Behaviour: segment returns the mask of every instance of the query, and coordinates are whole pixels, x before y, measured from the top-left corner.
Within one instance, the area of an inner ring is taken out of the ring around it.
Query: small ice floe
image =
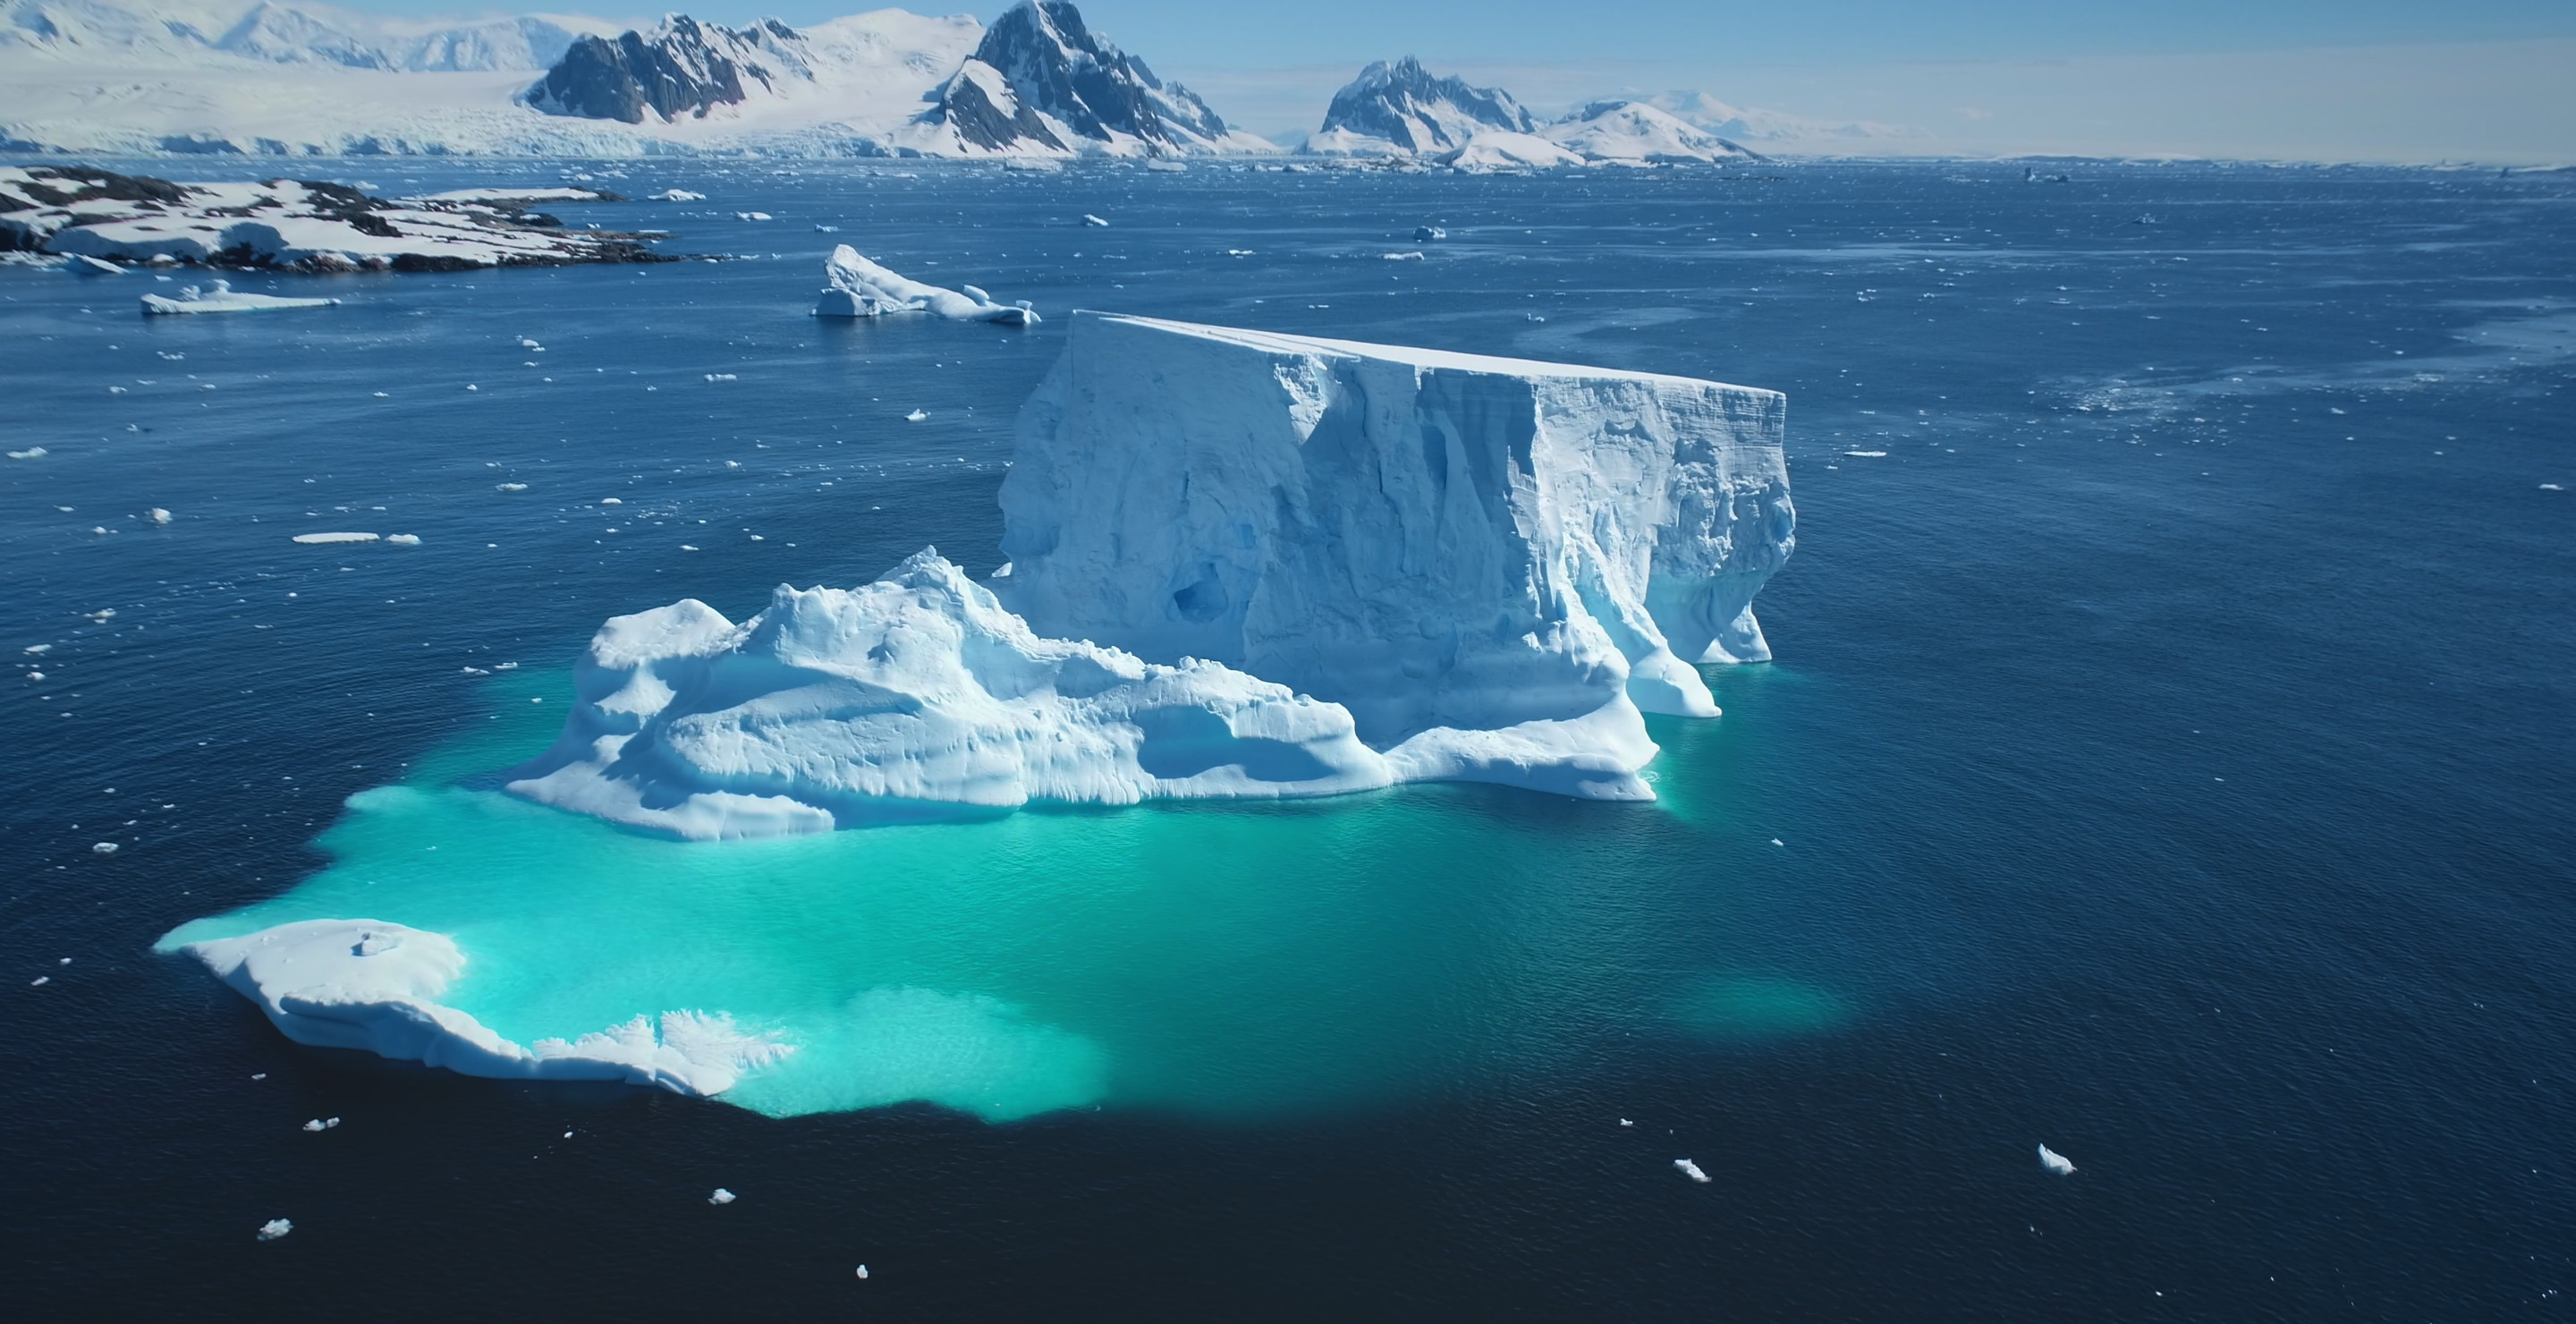
[[[1711,1179],[1693,1160],[1686,1158],[1674,1159],[1674,1167],[1693,1182],[1705,1184]]]
[[[336,1116],[326,1119],[313,1119],[304,1124],[301,1129],[309,1133],[319,1133],[328,1129],[336,1128],[342,1120]]]
[[[855,1275],[858,1280],[866,1280],[871,1276],[867,1265],[861,1264],[856,1267]]]
[[[2539,485],[2539,490],[2548,491],[2560,491],[2564,490],[2561,484],[2555,483],[2543,483]],[[23,454],[12,452],[10,458],[24,458]],[[44,451],[40,449],[34,452],[35,455],[42,455]]]
[[[35,986],[39,987],[50,983],[50,976],[39,976],[31,981],[31,986]]]
[[[503,492],[520,492],[528,490],[528,484],[520,482],[506,482],[496,485],[496,490]]]
[[[234,292],[227,281],[216,279],[209,290],[194,286],[183,287],[177,299],[149,293],[140,297],[144,315],[167,315],[233,312],[335,306],[342,301],[330,298],[294,298]]]
[[[171,512],[164,508],[154,507],[147,510],[147,517],[151,523],[158,525],[167,525],[172,522],[173,517]]]
[[[906,421],[919,422],[927,419],[930,415],[924,410],[917,408],[905,415]]]
[[[75,254],[66,260],[65,269],[73,274],[83,276],[120,275],[127,274],[124,267],[91,256]]]
[[[372,532],[344,531],[293,534],[291,541],[298,544],[311,545],[353,544],[380,541],[380,535]]]
[[[32,671],[25,673],[27,681],[34,682],[40,682],[47,678],[44,672]]]
[[[264,1072],[253,1073],[250,1078],[254,1081],[264,1081],[267,1077],[268,1073]]]
[[[709,382],[729,382],[738,380],[738,375],[731,373],[709,373],[704,375],[705,380]]]
[[[695,552],[701,550],[694,545],[682,544],[679,549],[685,552]]]
[[[735,212],[738,221],[769,221],[774,218],[766,212],[754,211]]]
[[[921,310],[953,320],[970,320],[1017,326],[1033,324],[1041,320],[1026,300],[1004,305],[971,285],[958,292],[908,279],[863,256],[849,245],[838,245],[826,262],[827,286],[820,293],[811,314],[820,317],[873,317]]]
[[[1623,1118],[1618,1118],[1618,1125],[1623,1128],[1632,1128],[1635,1124],[1632,1119]]]
[[[93,844],[91,848],[94,854],[105,856],[115,854],[119,849],[119,844],[111,841],[102,841]]]
[[[1889,452],[1882,450],[1846,450],[1843,454],[1848,457],[1859,458],[1885,458]]]
[[[30,460],[42,458],[50,453],[44,448],[40,446],[22,450],[6,452],[8,458],[14,460]]]
[[[1417,242],[1437,242],[1448,238],[1445,228],[1426,225],[1417,227],[1413,234],[1413,239]]]
[[[647,195],[648,200],[677,202],[696,201],[705,200],[705,194],[678,188],[670,188],[657,193]]]
[[[1402,251],[1382,254],[1383,259],[1396,261],[1407,260],[1425,260],[1425,255],[1418,251]]]
[[[2044,1169],[2052,1173],[2063,1176],[2073,1174],[2077,1167],[2065,1156],[2054,1151],[2043,1143],[2037,1146],[2039,1160]]]
[[[388,535],[384,540],[389,546],[418,546],[422,541],[418,535],[404,533]]]
[[[257,1234],[259,1241],[271,1241],[284,1237],[293,1231],[292,1221],[283,1217],[265,1222],[259,1229]]]
[[[94,526],[91,531],[93,535],[108,535],[117,532],[104,526]]]
[[[487,670],[469,665],[460,667],[461,674],[479,676],[492,674]]]
[[[719,1206],[729,1204],[736,1200],[737,1196],[726,1188],[719,1187],[714,1190],[708,1199],[708,1204]]]
[[[1770,844],[1776,847],[1786,847],[1783,840],[1775,837],[1770,840]]]
[[[1085,226],[1098,227],[1108,227],[1110,222],[1099,216],[1085,212],[1081,217],[1082,222]]]

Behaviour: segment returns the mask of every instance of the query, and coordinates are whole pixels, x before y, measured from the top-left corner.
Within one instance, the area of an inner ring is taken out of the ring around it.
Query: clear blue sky
[[[1729,102],[1826,122],[1867,121],[1906,132],[1862,150],[2180,154],[2370,160],[2576,161],[2576,0],[2160,0],[2122,4],[2010,0],[1951,3],[1867,0],[1750,4],[1696,0],[1294,0],[1225,5],[1196,0],[1077,0],[1089,20],[1163,73],[1186,80],[1233,122],[1276,137],[1315,127],[1330,92],[1368,60],[1416,53],[1435,69],[1509,87],[1542,112],[1597,95],[1695,87]],[[648,0],[629,16],[630,0],[532,0],[525,6],[651,20],[667,8],[734,25],[770,15],[800,25],[883,4],[883,0]],[[508,0],[341,0],[347,7],[420,15],[514,8]],[[988,21],[1008,6],[988,0],[964,9]],[[958,12],[949,5],[910,0],[917,12]]]

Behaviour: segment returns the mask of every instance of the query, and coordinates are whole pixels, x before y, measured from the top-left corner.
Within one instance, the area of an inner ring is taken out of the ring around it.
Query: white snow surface
[[[1489,128],[1472,136],[1462,147],[1434,158],[1437,163],[1468,172],[1551,168],[1586,165],[1586,158],[1580,153],[1537,135]]]
[[[142,311],[147,315],[173,315],[257,311],[333,306],[342,302],[334,298],[296,298],[232,291],[227,281],[215,279],[207,289],[192,285],[183,287],[176,298],[147,293],[140,297]],[[299,535],[295,541],[339,541],[372,540],[376,535],[325,535]]]
[[[239,937],[190,943],[180,948],[259,1006],[288,1038],[313,1046],[356,1049],[485,1077],[612,1080],[661,1086],[685,1094],[714,1095],[734,1086],[742,1074],[777,1060],[793,1048],[769,1035],[743,1030],[727,1015],[680,1010],[644,1017],[572,1040],[544,1039],[526,1047],[499,1036],[470,1016],[437,1001],[466,968],[467,956],[450,936],[367,919],[317,919],[282,924]]]
[[[1017,326],[1033,324],[1041,320],[1035,311],[1024,304],[1010,305],[998,303],[971,284],[961,292],[910,280],[861,255],[853,246],[838,244],[826,262],[827,284],[819,295],[812,315],[824,317],[871,317],[922,310],[952,320],[982,321]]]
[[[1702,162],[1750,158],[1752,154],[1651,104],[1633,101],[1594,103],[1564,121],[1543,127],[1541,136],[1593,161]]]
[[[1481,780],[1598,799],[1653,799],[1640,771],[1656,752],[1640,714],[1717,715],[1694,666],[1769,657],[1750,599],[1792,549],[1794,520],[1779,443],[1785,402],[1774,392],[1673,377],[1077,312],[1065,353],[1021,412],[1014,461],[1002,493],[1008,571],[982,586],[930,549],[858,590],[778,588],[768,609],[739,626],[694,599],[607,622],[576,669],[577,702],[556,745],[508,784],[523,797],[686,838],[765,836],[1050,803],[1128,804],[1151,798],[1307,796],[1424,780]]]

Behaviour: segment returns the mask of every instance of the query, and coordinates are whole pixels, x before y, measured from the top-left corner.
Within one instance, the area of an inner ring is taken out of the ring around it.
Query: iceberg
[[[469,1015],[437,1001],[464,972],[467,958],[449,936],[368,919],[316,919],[278,925],[243,936],[182,944],[179,949],[205,964],[218,978],[256,1003],[287,1038],[311,1046],[357,1049],[484,1077],[606,1080],[655,1085],[685,1094],[714,1095],[732,1087],[743,1073],[774,1062],[793,1049],[769,1034],[744,1031],[725,1015],[678,1011],[647,1017],[569,1041],[549,1038],[524,1047],[493,1032]]]
[[[334,298],[299,298],[264,295],[231,291],[228,281],[214,280],[209,288],[186,286],[176,298],[152,294],[140,296],[144,315],[171,315],[234,312],[334,306],[342,302]],[[297,541],[316,541],[322,539],[302,535]]]
[[[607,622],[576,669],[577,701],[555,745],[509,781],[516,795],[658,832],[698,839],[813,833],[869,823],[1004,812],[1026,803],[1131,804],[1154,798],[1311,796],[1431,780],[1487,781],[1597,799],[1652,800],[1640,770],[1656,753],[1642,714],[1718,715],[1697,664],[1768,659],[1750,600],[1794,546],[1777,392],[1672,377],[1078,312],[1064,353],[1022,411],[1003,502],[1005,569],[980,585],[928,548],[859,590],[777,588],[768,609],[739,626],[694,599]]]
[[[820,293],[812,315],[820,317],[872,317],[902,312],[927,311],[946,318],[1022,326],[1038,323],[1039,317],[1025,301],[1009,305],[997,303],[978,287],[965,286],[962,293],[908,279],[865,257],[849,244],[837,245],[826,264],[827,285]]]

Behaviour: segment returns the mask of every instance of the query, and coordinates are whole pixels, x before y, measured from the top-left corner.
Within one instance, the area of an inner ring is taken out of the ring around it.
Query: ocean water
[[[2068,184],[2026,183],[2019,165],[1847,165],[1482,179],[679,163],[585,169],[624,193],[690,187],[710,201],[564,208],[573,223],[664,226],[709,264],[236,283],[341,295],[328,311],[143,322],[133,299],[156,282],[0,268],[6,449],[49,453],[0,465],[0,648],[12,661],[0,750],[12,796],[0,847],[0,1100],[12,1295],[39,1317],[764,1317],[2113,1319],[2555,1318],[2575,1291],[2576,699],[2576,470],[2576,180],[2463,172],[2067,163]],[[1708,376],[1788,391],[1800,550],[1757,604],[1780,661],[1709,673],[1725,717],[1658,723],[1657,805],[1593,805],[1470,785],[1296,803],[1063,811],[756,844],[663,842],[510,800],[490,776],[547,743],[581,645],[602,617],[696,595],[739,619],[779,583],[861,583],[925,544],[989,569],[1012,412],[1056,352],[1059,330],[804,318],[831,243],[1008,299]],[[522,1040],[697,1006],[786,1030],[801,1050],[721,1103],[621,1087],[498,1083],[295,1045],[161,940],[323,915],[379,917],[455,934],[474,960],[453,1001]],[[555,168],[376,162],[306,171],[402,190],[556,177]],[[417,533],[421,546],[296,547],[291,533]]]

